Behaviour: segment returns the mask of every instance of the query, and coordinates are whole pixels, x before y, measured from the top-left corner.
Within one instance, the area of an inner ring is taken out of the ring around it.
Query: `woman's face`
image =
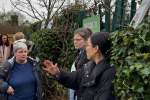
[[[95,49],[92,44],[91,41],[91,39],[89,37],[87,44],[86,45],[86,49],[87,59],[89,60],[93,60],[95,55],[95,54],[94,50],[95,52],[94,48]]]
[[[5,44],[7,41],[7,37],[8,36],[4,35],[2,37],[2,42]]]
[[[74,35],[74,39],[73,37],[75,49],[84,50],[86,46],[85,47],[86,42],[87,41],[83,39],[85,38],[83,38],[78,34]]]
[[[25,61],[27,58],[27,48],[23,49],[20,49],[16,51],[18,52],[14,52],[15,57],[16,55],[16,60],[19,61]]]

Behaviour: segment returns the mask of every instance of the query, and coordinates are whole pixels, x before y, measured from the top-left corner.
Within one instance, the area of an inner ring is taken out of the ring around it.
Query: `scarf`
[[[7,54],[7,47],[5,45],[4,54],[3,53],[3,46],[1,46],[1,50],[2,58],[2,64],[4,64],[6,60]]]

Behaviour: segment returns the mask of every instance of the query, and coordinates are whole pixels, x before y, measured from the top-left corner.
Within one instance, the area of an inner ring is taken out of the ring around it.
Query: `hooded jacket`
[[[13,57],[5,62],[2,66],[1,68],[0,66],[0,100],[7,100],[7,93],[5,92],[3,92],[5,87],[5,85],[8,81],[10,77],[11,73],[11,68],[13,67],[15,60],[15,56],[13,56]],[[42,95],[43,91],[42,86],[42,81],[43,77],[39,66],[37,62],[33,58],[29,57],[27,57],[27,59],[33,66],[33,72],[35,76],[37,82],[36,86],[37,84],[37,100],[42,100]]]
[[[13,44],[16,44],[14,43],[20,42],[22,42],[26,44],[27,46],[28,51],[30,47],[30,44],[24,39],[19,39],[21,40],[16,40],[15,42],[14,41],[12,45],[11,43],[11,45],[10,54],[8,58],[8,60],[12,58],[14,55],[13,49]]]
[[[76,70],[81,69],[82,69],[83,65],[89,61],[87,58],[86,51],[82,52],[79,56],[79,51],[81,50],[77,50],[74,55],[74,59]]]
[[[60,73],[59,77],[55,77],[54,75],[54,79],[66,87],[69,88],[76,90],[78,90],[78,96],[77,100],[115,100],[115,96],[112,92],[114,91],[113,83],[110,82],[117,77],[115,75],[116,72],[115,67],[108,67],[110,66],[109,61],[110,63],[109,58],[104,58],[104,59],[100,61],[96,64],[94,63],[96,62],[91,61],[85,64],[83,68],[76,71],[70,72],[66,71],[62,69],[60,69]]]

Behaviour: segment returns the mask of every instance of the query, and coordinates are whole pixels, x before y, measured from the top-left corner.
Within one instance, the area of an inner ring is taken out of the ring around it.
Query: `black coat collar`
[[[85,70],[83,71],[85,71],[85,75],[83,76],[87,77],[84,79],[88,79],[84,85],[82,86],[87,86],[88,87],[94,84],[95,84],[96,78],[102,75],[104,71],[108,68],[109,65],[110,67],[110,63],[108,62],[110,62],[109,58],[105,57],[107,58],[104,58],[104,59],[100,61],[99,61],[96,65],[94,61],[91,61],[84,65]],[[90,73],[87,73],[88,72]]]

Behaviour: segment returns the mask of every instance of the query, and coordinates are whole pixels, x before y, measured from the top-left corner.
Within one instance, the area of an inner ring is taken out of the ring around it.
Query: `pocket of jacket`
[[[88,92],[89,94],[94,96],[95,94],[95,92],[89,90]]]
[[[88,91],[84,91],[83,95],[82,93],[82,98],[85,100],[94,100],[95,93],[93,91],[87,90]]]

